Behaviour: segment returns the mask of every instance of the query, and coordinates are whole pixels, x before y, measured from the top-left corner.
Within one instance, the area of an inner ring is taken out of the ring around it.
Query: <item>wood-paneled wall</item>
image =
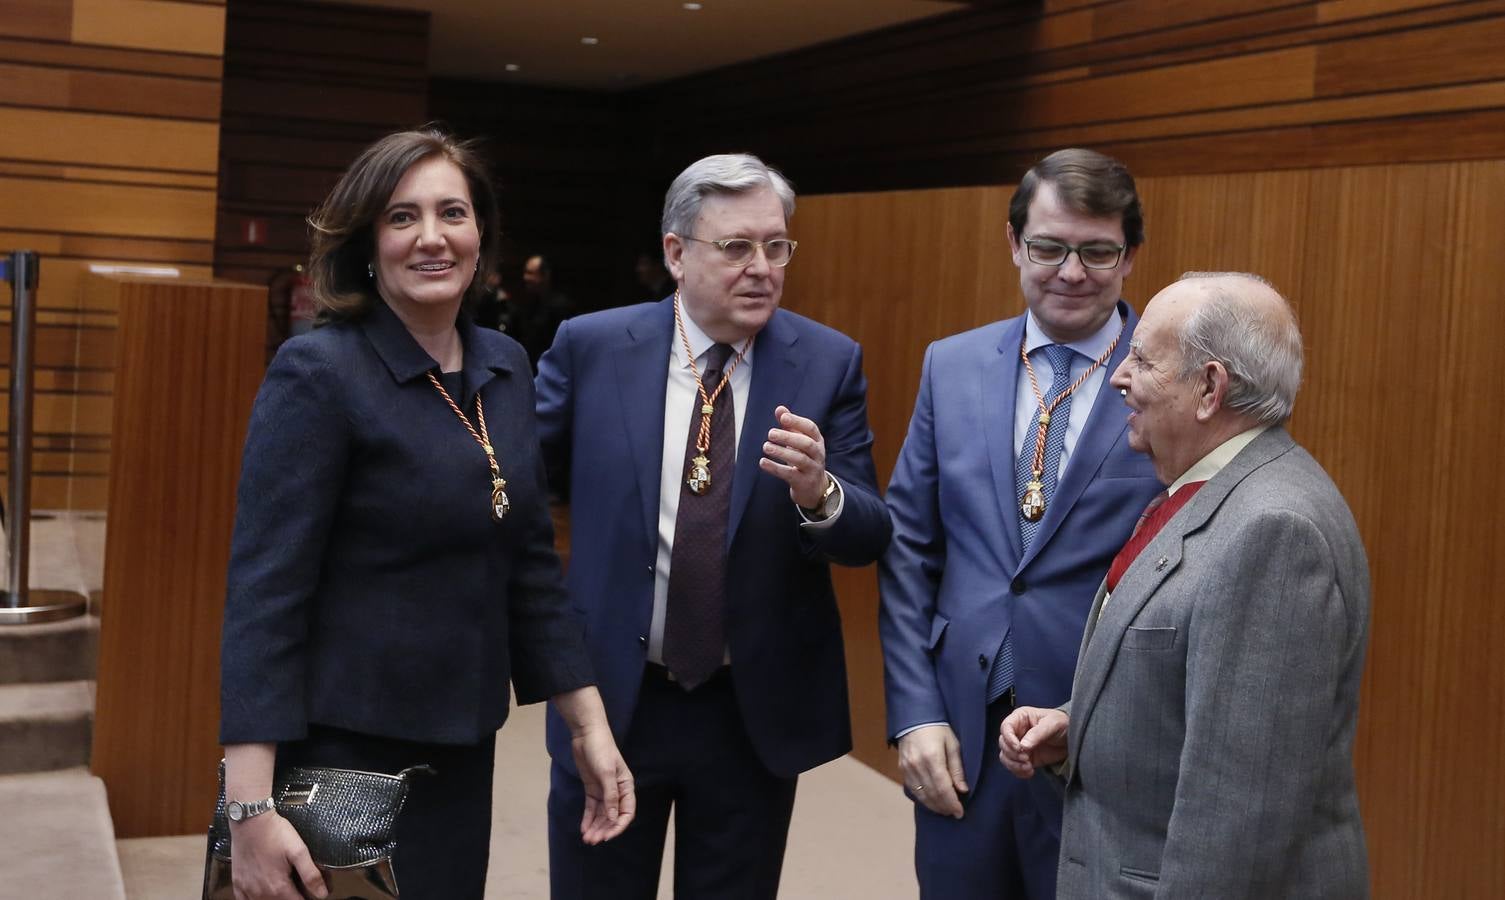
[[[293,0],[236,0],[230,5],[225,36],[224,101],[221,128],[219,228],[213,257],[217,276],[266,285],[275,273],[308,259],[307,215],[327,194],[343,171],[363,148],[386,133],[423,124],[427,120],[428,12],[299,2]]]
[[[431,83],[430,110],[466,134],[490,138],[511,240],[503,269],[514,274],[528,252],[548,253],[588,307],[638,298],[625,270],[656,225],[667,184],[686,164],[708,153],[750,150],[783,169],[803,194],[1013,183],[1041,155],[1064,146],[1086,144],[1121,157],[1141,177],[1505,156],[1505,0],[1003,0],[966,11],[627,92],[594,93],[445,80]]]
[[[80,291],[81,278],[91,264],[172,267],[186,277],[208,275],[213,257],[224,10],[223,0],[10,0],[0,5],[0,251],[31,248],[41,254],[36,355],[33,505],[37,507],[103,509],[107,488],[114,308]],[[9,297],[0,336],[9,385]]]
[[[1120,157],[1140,176],[1502,157],[1505,151],[1505,3],[1494,0],[1045,0],[990,6],[688,78],[634,94],[640,120],[657,123],[645,163],[664,179],[699,154],[747,148],[782,167],[806,193],[1014,182],[1035,159],[1061,146],[1088,145]]]
[[[1493,375],[1505,365],[1505,317],[1499,313],[1505,256],[1491,250],[1505,216],[1505,160],[1142,178],[1149,237],[1124,292],[1138,308],[1184,270],[1244,270],[1266,275],[1290,297],[1302,322],[1308,371],[1290,427],[1330,472],[1353,508],[1367,547],[1373,578],[1373,625],[1356,754],[1375,898],[1505,897],[1505,756],[1505,671],[1497,649],[1505,645],[1505,615],[1500,611],[1505,483],[1497,460],[1505,438],[1505,411]],[[1023,303],[1003,232],[1010,186],[807,197],[793,222],[802,250],[786,285],[786,305],[842,329],[863,343],[880,478],[886,484],[907,427],[925,346],[936,338],[1022,311]],[[870,568],[842,573],[838,584],[848,641],[858,758],[894,774],[894,753],[884,745],[881,659],[876,641],[877,578]]]

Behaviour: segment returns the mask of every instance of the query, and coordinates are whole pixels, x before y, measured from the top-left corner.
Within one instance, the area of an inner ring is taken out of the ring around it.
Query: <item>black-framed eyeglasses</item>
[[[787,239],[775,239],[767,241],[756,241],[738,238],[714,240],[707,240],[685,236],[685,240],[715,245],[728,263],[735,266],[744,267],[751,264],[758,249],[761,248],[768,263],[775,267],[784,267],[788,265],[799,242]]]
[[[1029,261],[1046,266],[1063,266],[1072,253],[1076,253],[1083,267],[1090,269],[1105,270],[1115,268],[1121,260],[1126,249],[1125,245],[1103,242],[1091,242],[1079,245],[1074,245],[1052,239],[1042,238],[1023,238]]]

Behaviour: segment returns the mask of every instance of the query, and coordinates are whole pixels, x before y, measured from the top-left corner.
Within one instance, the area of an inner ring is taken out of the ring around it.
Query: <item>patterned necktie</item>
[[[1072,397],[1068,394],[1051,414],[1046,440],[1041,480],[1047,511],[1054,496],[1070,411]],[[1001,697],[1014,682],[1014,655],[1011,630],[1006,634],[989,675],[986,698],[989,705]],[[1071,348],[1060,344],[1048,344],[1043,349],[1053,371],[1053,378],[1045,400],[1045,408],[1071,386],[1071,362],[1076,354]],[[1033,461],[1040,428],[1039,417],[1043,407],[1037,405],[1031,427],[1016,456],[1016,488],[1014,494],[1016,506],[1026,484],[1033,479]],[[1023,553],[1028,551],[1038,531],[1040,521],[1029,521],[1020,511],[1018,515]]]
[[[1072,397],[1068,395],[1051,414],[1047,433],[1041,477],[1047,512],[1054,494],[1070,416]],[[1053,371],[1053,378],[1049,391],[1045,396],[1045,409],[1071,386],[1071,363],[1076,354],[1070,347],[1058,344],[1048,344],[1043,349]],[[1039,417],[1043,407],[1037,406],[1031,426],[1017,456],[1015,501],[1024,494],[1024,486],[1033,478],[1032,464],[1040,426]],[[1023,551],[1028,551],[1043,519],[1031,522],[1020,512],[1019,519]]]
[[[709,451],[711,479],[705,493],[694,494],[684,479],[693,458],[700,455],[696,445],[700,427],[702,399],[697,392],[693,403],[684,464],[681,470],[680,496],[671,555],[663,648],[664,663],[686,692],[705,682],[723,662],[725,647],[724,615],[726,539],[735,456],[735,415],[732,387],[728,385],[715,400]],[[707,393],[714,393],[733,350],[729,345],[717,343],[705,353],[706,366],[701,379]]]

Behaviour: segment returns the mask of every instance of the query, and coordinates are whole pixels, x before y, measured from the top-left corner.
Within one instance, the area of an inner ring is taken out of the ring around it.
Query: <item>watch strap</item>
[[[827,484],[816,507],[799,507],[807,517],[817,520],[823,520],[830,517],[834,511],[832,507],[832,499],[838,490],[836,481],[831,474],[826,472]]]
[[[240,807],[241,814],[238,821],[244,821],[274,810],[276,809],[274,798],[270,796],[263,800],[250,802],[233,801],[226,806],[235,805]],[[232,820],[237,820],[232,816]]]

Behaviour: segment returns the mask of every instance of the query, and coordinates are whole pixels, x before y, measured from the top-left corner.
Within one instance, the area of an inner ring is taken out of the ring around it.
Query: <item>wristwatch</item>
[[[829,518],[835,511],[838,487],[834,477],[827,472],[826,476],[827,482],[819,500],[814,507],[800,507],[806,516],[813,520],[819,521]]]
[[[276,809],[273,797],[269,797],[264,800],[247,803],[232,800],[226,803],[226,815],[230,821],[238,823],[274,810]]]

